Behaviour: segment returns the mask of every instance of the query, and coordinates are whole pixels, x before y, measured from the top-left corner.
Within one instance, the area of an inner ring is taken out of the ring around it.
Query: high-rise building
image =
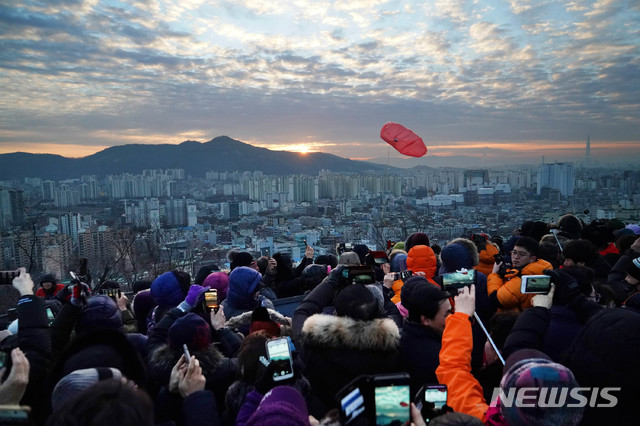
[[[65,234],[71,237],[75,246],[79,245],[78,244],[78,233],[81,227],[81,222],[80,213],[69,212],[64,214],[59,217],[60,230],[62,234]]]
[[[573,196],[574,188],[573,167],[573,163],[554,163],[552,164],[542,164],[539,166],[537,180],[537,194],[540,195],[543,188],[547,187],[553,189],[558,190],[562,196]]]
[[[2,188],[0,191],[0,228],[5,229],[8,227],[24,225],[24,209],[23,191],[21,190],[6,188]]]

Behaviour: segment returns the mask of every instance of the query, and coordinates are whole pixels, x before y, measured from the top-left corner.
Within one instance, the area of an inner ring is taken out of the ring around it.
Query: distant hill
[[[92,155],[81,158],[68,158],[57,155],[20,153],[0,154],[0,179],[23,179],[27,177],[38,177],[55,180],[76,177],[86,174],[97,175],[101,177],[109,174],[132,173],[139,173],[144,169],[184,168],[187,175],[202,176],[208,171],[247,171],[260,170],[267,174],[283,175],[296,174],[316,175],[321,169],[343,172],[365,173],[369,172],[384,173],[388,168],[382,165],[346,159],[331,154],[317,153],[302,154],[284,151],[274,151],[250,145],[226,136],[219,136],[208,142],[186,141],[178,145],[170,144],[159,144],[155,145],[133,144],[111,147]]]

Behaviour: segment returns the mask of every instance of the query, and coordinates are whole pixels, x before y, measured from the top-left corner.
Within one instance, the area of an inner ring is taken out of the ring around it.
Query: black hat
[[[413,321],[419,321],[420,316],[423,315],[428,318],[432,318],[437,314],[442,300],[452,297],[449,292],[441,290],[439,286],[430,282],[425,278],[421,276],[411,276],[403,285],[401,291],[401,304],[409,311],[409,319]]]

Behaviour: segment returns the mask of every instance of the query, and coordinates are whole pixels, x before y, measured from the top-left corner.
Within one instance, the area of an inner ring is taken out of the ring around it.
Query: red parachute
[[[402,154],[414,157],[423,157],[427,152],[427,148],[421,138],[411,130],[399,124],[391,122],[387,122],[382,128],[380,133],[380,137]]]

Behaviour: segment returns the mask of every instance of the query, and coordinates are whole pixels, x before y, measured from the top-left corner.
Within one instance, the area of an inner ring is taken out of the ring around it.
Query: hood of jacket
[[[435,254],[429,246],[423,245],[415,245],[409,251],[406,261],[407,269],[415,273],[420,271],[425,273],[427,279],[431,279],[437,274],[437,259]]]
[[[478,251],[475,245],[471,240],[464,238],[456,238],[444,247],[440,255],[442,265],[447,272],[454,272],[463,268],[467,269],[471,269],[479,263],[479,258]]]
[[[261,274],[257,271],[248,267],[236,267],[229,276],[229,283],[226,300],[233,306],[240,309],[250,309],[254,307],[256,302],[253,294],[257,291],[258,286],[261,282],[262,278]]]
[[[369,321],[360,321],[349,318],[323,314],[315,314],[307,319],[304,323],[301,336],[302,344],[307,347],[320,347],[328,349],[339,349],[370,350],[390,352],[396,351],[399,346],[400,332],[394,321],[388,318],[380,318]]]

